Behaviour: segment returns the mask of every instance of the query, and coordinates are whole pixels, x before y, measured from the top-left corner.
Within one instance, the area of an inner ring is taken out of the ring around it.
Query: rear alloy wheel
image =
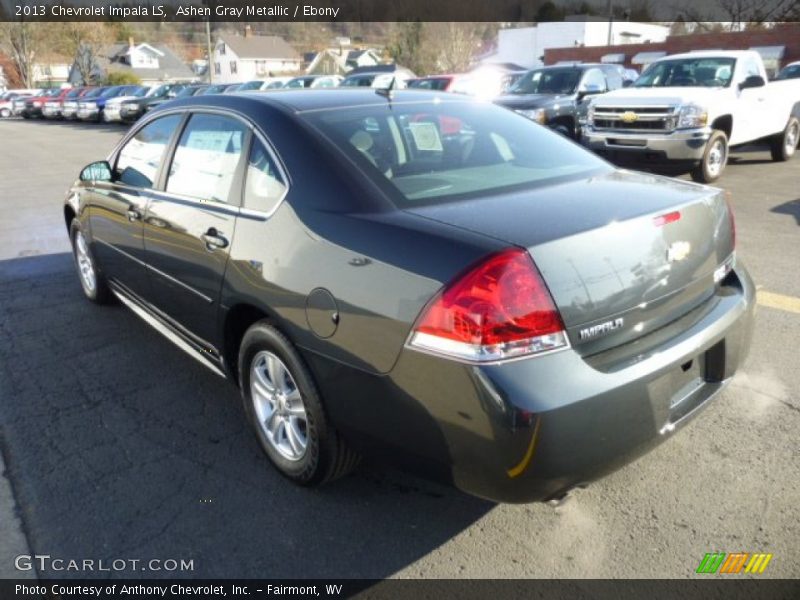
[[[800,141],[800,120],[795,117],[790,117],[786,127],[782,133],[774,137],[771,141],[771,154],[773,161],[783,162],[789,160],[794,154]]]
[[[691,175],[693,180],[703,183],[711,183],[717,180],[722,173],[727,163],[728,157],[728,142],[726,134],[720,130],[715,130],[707,142],[705,152],[699,165],[692,170]]]
[[[98,304],[108,304],[114,299],[103,275],[99,272],[88,242],[77,219],[73,219],[70,228],[74,259],[79,276],[79,280],[85,296],[90,300]]]
[[[7,108],[2,108],[4,109],[0,109],[0,117],[5,118],[7,118],[11,116],[11,110]]]
[[[256,323],[244,334],[239,355],[239,375],[246,414],[251,422],[262,449],[281,474],[300,485],[313,486],[341,477],[351,471],[358,463],[359,456],[350,449],[328,420],[317,388],[307,367],[288,339],[273,327],[267,320]]]

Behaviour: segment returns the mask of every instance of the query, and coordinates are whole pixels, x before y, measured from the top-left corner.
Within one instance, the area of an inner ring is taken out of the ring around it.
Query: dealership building
[[[732,32],[694,34],[671,36],[660,42],[606,45],[596,46],[549,48],[544,51],[544,64],[549,65],[577,62],[599,62],[620,64],[640,71],[652,62],[667,55],[702,50],[755,50],[760,54],[770,75],[774,75],[783,65],[800,60],[800,24],[796,23],[776,25],[769,29]]]

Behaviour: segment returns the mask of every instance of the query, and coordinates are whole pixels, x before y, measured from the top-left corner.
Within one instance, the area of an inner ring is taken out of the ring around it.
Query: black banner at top
[[[687,16],[696,21],[800,21],[800,0],[760,0],[751,6],[747,3],[727,3],[720,0],[675,0],[664,2],[651,2],[647,0],[586,0],[582,3],[566,0],[54,0],[0,0],[0,21],[210,21],[227,22],[268,21],[300,22],[306,21],[356,22],[417,21],[525,22],[559,20],[576,12],[585,11],[587,18],[602,18],[610,16],[615,20],[660,21],[684,20]],[[732,5],[741,6],[741,10],[733,10]]]

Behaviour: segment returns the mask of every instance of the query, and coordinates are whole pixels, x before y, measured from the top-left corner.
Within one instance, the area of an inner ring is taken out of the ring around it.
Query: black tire
[[[778,162],[783,162],[788,160],[794,155],[800,140],[800,119],[791,116],[784,130],[782,133],[772,138],[770,142],[770,147],[772,160]],[[793,141],[789,138],[793,138]]]
[[[78,236],[84,236],[78,219],[73,219],[70,225],[70,237],[73,253],[73,258],[75,263],[79,281],[84,294],[87,299],[97,304],[109,304],[113,303],[115,298],[108,285],[106,279],[98,267],[92,252],[90,245],[86,244],[85,255],[90,262],[94,275],[94,286],[90,286],[81,272],[79,254],[80,256]]]
[[[22,118],[28,120],[32,117],[29,114],[25,113],[21,113]]]
[[[694,181],[702,183],[713,183],[720,177],[727,163],[729,151],[728,148],[728,139],[725,133],[719,130],[715,130],[710,137],[708,141],[701,161],[691,172],[691,176]]]
[[[342,437],[332,426],[326,414],[320,394],[311,374],[305,363],[288,339],[267,320],[262,320],[251,326],[245,334],[240,347],[238,365],[241,388],[245,411],[263,451],[281,474],[295,483],[304,486],[316,486],[346,475],[358,465],[360,458],[346,443]],[[258,410],[251,383],[253,367],[266,352],[278,357],[290,376],[290,380],[300,394],[306,417],[304,431],[307,445],[302,456],[291,460],[284,456],[269,439],[264,427],[259,422]]]

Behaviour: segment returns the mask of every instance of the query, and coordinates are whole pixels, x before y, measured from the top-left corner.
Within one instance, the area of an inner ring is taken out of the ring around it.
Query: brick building
[[[547,66],[567,61],[617,63],[640,70],[651,62],[663,56],[697,50],[740,50],[753,49],[760,52],[769,73],[773,74],[782,66],[790,62],[800,61],[800,23],[778,25],[771,29],[736,32],[693,34],[668,37],[665,42],[657,43],[586,47],[570,47],[550,49],[546,50],[544,61]]]

